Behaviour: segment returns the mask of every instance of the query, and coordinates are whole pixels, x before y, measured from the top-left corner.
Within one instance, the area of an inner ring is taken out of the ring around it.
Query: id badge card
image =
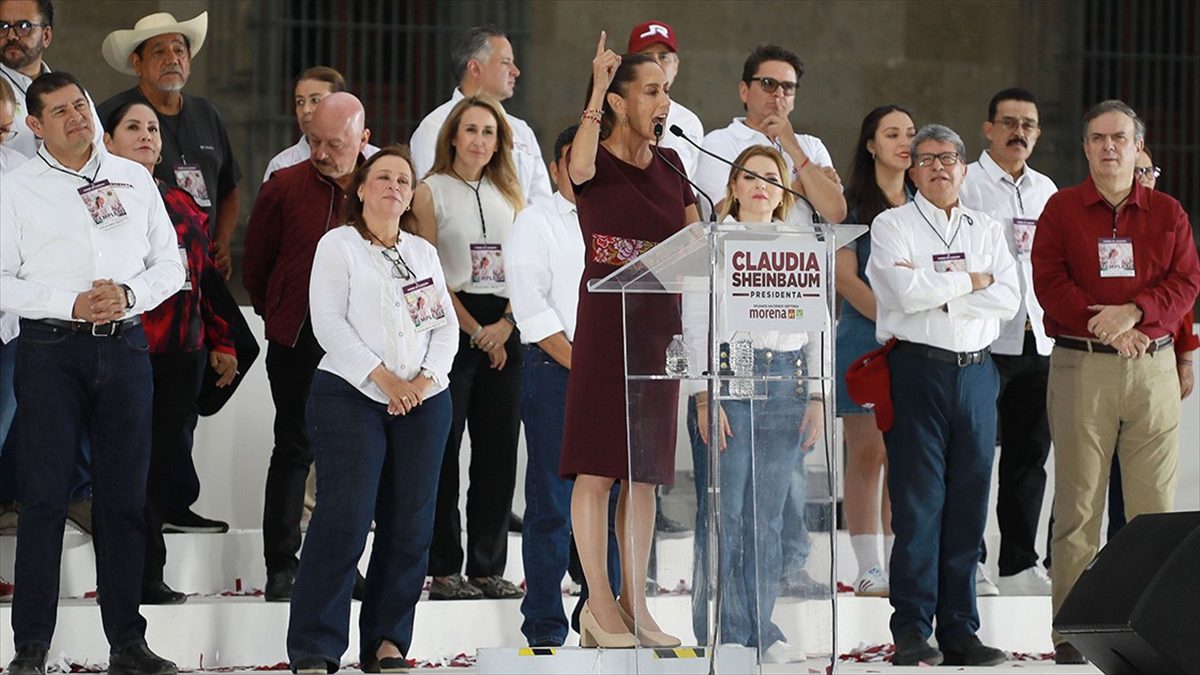
[[[474,290],[502,290],[505,286],[505,273],[503,261],[502,245],[497,243],[471,243],[469,247],[471,260],[471,284]]]
[[[415,329],[418,334],[441,326],[446,323],[445,310],[441,304],[432,278],[426,278],[402,287],[406,306]]]
[[[185,279],[181,290],[185,291],[189,291],[193,290],[193,286],[191,278],[191,271],[188,259],[187,250],[182,246],[178,246],[178,253],[185,272]]]
[[[941,273],[946,272],[967,272],[967,266],[966,255],[962,252],[953,252],[941,254],[933,254],[932,258],[935,272]]]
[[[200,207],[207,209],[211,206],[211,201],[201,169],[195,165],[186,164],[173,167],[177,185],[189,193]]]
[[[107,179],[79,188],[78,191],[96,229],[103,231],[119,226],[128,220],[128,215],[114,189]]]
[[[1104,278],[1113,277],[1132,277],[1136,276],[1134,263],[1132,238],[1101,238],[1098,242],[1099,265],[1100,277]]]
[[[1025,258],[1030,257],[1036,228],[1036,219],[1017,218],[1013,217],[1013,228],[1014,240],[1018,256]]]

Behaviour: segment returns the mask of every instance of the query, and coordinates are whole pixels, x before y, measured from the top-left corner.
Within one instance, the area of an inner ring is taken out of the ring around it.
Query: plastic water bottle
[[[684,343],[682,335],[675,335],[668,346],[666,352],[666,374],[675,377],[686,377],[689,373],[690,368],[688,351]]]
[[[739,398],[751,398],[754,393],[754,382],[752,378],[754,373],[754,353],[752,339],[749,333],[745,331],[739,331],[734,334],[730,343],[731,362],[734,379],[730,381],[729,392],[732,397]]]

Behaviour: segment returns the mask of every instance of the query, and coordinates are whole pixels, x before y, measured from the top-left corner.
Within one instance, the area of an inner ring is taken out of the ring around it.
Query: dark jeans
[[[996,405],[1000,377],[990,357],[980,364],[962,367],[897,348],[888,357],[895,424],[885,435],[889,469],[887,478],[891,499],[895,537],[890,573],[891,631],[896,638],[915,631],[927,639],[932,633],[935,616],[938,643],[947,647],[976,632],[980,626],[973,578],[987,516],[988,496],[995,449]]]
[[[1038,355],[1033,331],[1026,331],[1023,354],[1019,356],[993,355],[1000,374],[1000,394],[998,400],[998,422],[1000,429],[1001,444],[998,474],[997,514],[1001,540],[998,568],[1001,576],[1015,575],[1037,564],[1036,538],[1046,482],[1045,464],[1050,452],[1050,435],[1046,406],[1046,392],[1049,370],[1049,358]],[[986,561],[986,547],[981,542],[981,561]]]
[[[324,353],[313,334],[310,320],[306,320],[302,327],[295,348],[269,341],[266,359],[266,368],[275,409],[274,432],[275,445],[271,457],[265,486],[263,524],[264,556],[268,574],[295,569],[301,542],[300,524],[306,480],[312,459],[305,423],[305,410],[314,373]]]
[[[198,351],[154,354],[150,357],[154,381],[151,455],[145,513],[147,530],[144,578],[146,582],[161,582],[166,561],[166,547],[162,530],[163,520],[171,513],[173,488],[172,478],[178,470],[177,461],[183,455],[190,457],[192,437],[188,426],[196,414],[196,402],[200,391],[207,362],[207,350]]]
[[[406,656],[411,646],[416,605],[422,592],[432,531],[437,479],[451,418],[451,399],[445,391],[428,399],[405,416],[388,415],[386,404],[374,401],[336,375],[320,370],[313,379],[307,416],[317,470],[317,505],[310,523],[292,597],[287,639],[288,658],[322,657],[336,665],[347,648],[351,598],[358,561],[363,551],[373,518],[376,526],[360,617],[360,662],[374,656],[381,639],[391,640]]]
[[[453,417],[440,474],[433,542],[430,550],[429,571],[430,576],[447,576],[463,571],[462,520],[458,507],[459,491],[459,457],[464,429],[470,430],[471,446],[466,512],[467,546],[465,571],[468,577],[486,577],[504,574],[507,554],[508,521],[515,485],[520,418],[521,354],[518,334],[515,329],[506,343],[507,361],[503,370],[492,369],[487,353],[470,346],[469,336],[460,332],[459,348],[449,375],[449,388],[453,403]],[[476,320],[485,325],[501,319],[507,299],[498,296],[458,293],[460,301]]]
[[[192,454],[194,434],[199,418],[198,410],[193,410],[188,419],[184,422],[181,439],[177,447],[173,462],[174,466],[172,473],[167,479],[169,483],[167,498],[164,504],[164,515],[168,517],[188,511],[199,498],[200,482]]]
[[[72,477],[82,437],[90,434],[94,489],[92,509],[99,599],[104,631],[112,648],[119,649],[143,640],[146,624],[138,609],[141,595],[145,540],[144,510],[151,441],[152,377],[146,336],[140,326],[131,327],[118,337],[91,337],[23,319],[16,365],[17,419],[22,429],[36,429],[38,433],[22,433],[15,452],[21,489],[21,515],[19,520],[15,572],[18,582],[13,602],[12,619],[15,646],[50,643],[55,628],[64,527]]]

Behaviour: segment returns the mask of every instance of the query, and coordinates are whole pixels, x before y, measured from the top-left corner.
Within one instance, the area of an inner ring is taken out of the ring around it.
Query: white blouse
[[[451,291],[479,294],[492,294],[506,298],[510,296],[507,285],[499,281],[487,288],[477,287],[472,283],[472,266],[471,245],[476,244],[506,244],[516,216],[516,211],[496,186],[489,180],[467,182],[453,175],[431,174],[422,181],[431,189],[437,225],[437,251],[444,267],[446,282]]]
[[[317,368],[339,376],[373,400],[386,404],[388,398],[368,376],[380,364],[404,380],[411,380],[424,368],[433,372],[438,378],[428,397],[446,389],[449,372],[458,347],[458,324],[436,249],[424,239],[402,231],[396,248],[412,273],[412,278],[405,280],[394,277],[392,264],[383,254],[383,248],[364,239],[354,227],[342,226],[329,231],[320,240],[314,257],[310,287],[310,311],[314,333],[326,353]],[[406,305],[404,288],[424,279],[430,279],[445,322],[438,327],[418,332]]]

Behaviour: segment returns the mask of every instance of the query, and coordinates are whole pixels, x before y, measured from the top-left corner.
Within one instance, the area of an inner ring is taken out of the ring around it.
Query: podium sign
[[[828,291],[828,271],[825,266],[826,246],[814,240],[801,240],[797,237],[775,237],[765,240],[743,240],[727,237],[724,242],[723,276],[725,299],[725,326],[732,331],[776,331],[791,333],[825,330],[828,326],[826,295]]]

